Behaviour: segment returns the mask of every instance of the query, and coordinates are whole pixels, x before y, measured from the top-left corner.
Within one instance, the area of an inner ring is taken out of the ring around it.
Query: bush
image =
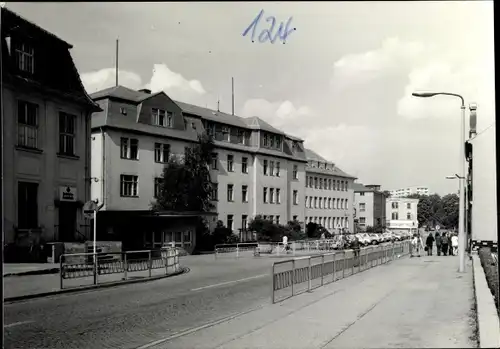
[[[494,297],[496,307],[500,317],[500,311],[498,301],[499,294],[498,293],[499,282],[498,267],[495,261],[491,255],[491,249],[486,247],[479,249],[479,256],[483,269],[485,273],[488,285]]]
[[[276,224],[269,220],[265,220],[262,216],[258,215],[249,222],[248,230],[257,232],[257,240],[265,242],[280,241],[285,234],[288,236],[290,235],[290,231],[285,226]]]

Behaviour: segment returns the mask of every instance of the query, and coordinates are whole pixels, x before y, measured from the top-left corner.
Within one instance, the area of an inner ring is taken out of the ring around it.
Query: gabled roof
[[[306,148],[305,147],[305,151],[307,159],[310,160],[316,161],[325,162],[331,163],[317,153],[310,149]]]
[[[278,134],[282,135],[286,134],[282,131],[272,126],[271,125],[260,118],[255,116],[252,117],[244,118],[244,120],[248,126],[252,128],[261,130]]]
[[[0,21],[2,24],[2,30],[8,30],[12,28],[5,28],[4,16],[10,16],[12,20],[16,20],[26,22],[24,23],[32,28],[29,29],[33,29],[65,45],[69,49],[73,48],[73,46],[67,42],[58,37],[54,34],[46,30],[32,22],[28,20],[16,13],[10,10],[5,6],[1,11],[2,15],[2,19]]]
[[[207,120],[221,123],[243,128],[248,128],[247,124],[244,122],[244,118],[235,115],[231,115],[223,112],[217,111],[178,101],[174,101],[182,110],[185,113],[197,116]]]
[[[126,100],[133,102],[139,103],[139,100],[152,96],[149,94],[130,89],[120,85],[114,86],[91,94],[90,97],[95,100],[106,98],[116,98]]]
[[[356,179],[356,177],[348,174],[343,171],[332,162],[327,160],[315,152],[310,149],[305,148],[306,155],[307,161],[317,161],[327,163],[334,166],[333,170],[322,169],[320,168],[307,166],[306,169],[307,172],[312,172],[321,174],[330,175],[349,178]]]

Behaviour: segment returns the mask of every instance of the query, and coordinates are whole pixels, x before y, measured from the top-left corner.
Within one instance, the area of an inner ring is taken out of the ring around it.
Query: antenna
[[[234,77],[232,77],[232,115],[234,115]]]
[[[218,95],[217,102],[217,111],[220,112],[220,99]]]
[[[116,68],[116,86],[118,86],[118,63],[119,47],[119,41],[117,38],[116,43],[116,58],[115,56],[116,62],[115,66]]]

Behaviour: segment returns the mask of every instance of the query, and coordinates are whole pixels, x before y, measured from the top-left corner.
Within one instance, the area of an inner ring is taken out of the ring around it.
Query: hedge
[[[488,247],[484,247],[479,250],[479,256],[483,269],[485,273],[488,285],[494,297],[496,307],[500,317],[500,311],[498,301],[499,297],[498,293],[499,281],[498,268],[497,263],[494,259],[491,254],[492,250]]]

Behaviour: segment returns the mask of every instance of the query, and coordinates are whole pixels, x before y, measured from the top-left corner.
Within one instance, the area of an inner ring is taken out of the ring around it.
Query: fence
[[[260,244],[256,242],[252,242],[250,243],[246,243],[224,244],[219,244],[214,246],[214,255],[216,259],[222,256],[230,254],[232,257],[234,253],[237,259],[238,258],[243,255],[249,255],[253,256],[256,250]]]
[[[129,273],[147,271],[148,277],[152,277],[152,270],[165,268],[165,275],[171,274],[180,271],[179,260],[179,250],[176,248],[163,248],[159,250],[147,250],[120,252],[102,253],[87,253],[65,254],[61,255],[60,262],[60,288],[63,289],[63,280],[93,277],[93,285],[99,284],[99,275],[106,275],[123,273],[121,280],[125,280],[129,279]]]
[[[409,254],[409,241],[397,242],[390,245],[367,247],[359,249],[359,254],[352,250],[347,250],[314,256],[299,257],[292,259],[283,261],[275,262],[272,267],[272,303],[279,302],[304,292],[308,292],[316,288],[354,274],[359,272],[390,261],[400,256]]]

